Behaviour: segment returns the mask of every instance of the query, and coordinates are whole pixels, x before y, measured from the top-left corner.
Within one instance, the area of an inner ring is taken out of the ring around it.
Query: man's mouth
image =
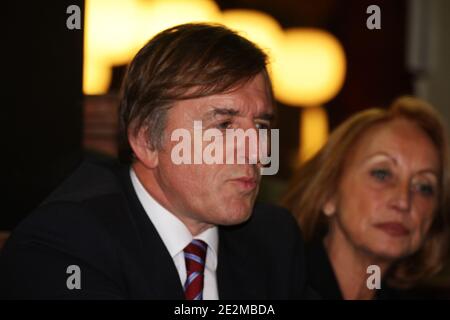
[[[237,178],[229,180],[234,183],[240,188],[245,190],[248,191],[255,190],[258,185],[258,180],[255,178],[253,177],[244,176]]]

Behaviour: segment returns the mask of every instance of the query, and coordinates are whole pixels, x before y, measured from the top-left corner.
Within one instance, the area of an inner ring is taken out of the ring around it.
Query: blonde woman
[[[301,167],[284,201],[285,206],[293,212],[302,228],[308,247],[308,275],[311,287],[326,299],[362,299],[395,298],[395,288],[411,287],[419,281],[438,272],[442,267],[448,250],[449,228],[449,154],[445,128],[435,110],[425,102],[411,97],[403,97],[396,100],[388,110],[378,109],[369,109],[356,114],[341,125],[331,134],[328,141],[318,154]],[[367,287],[367,268],[372,265],[378,266],[381,277],[381,290],[374,290]]]

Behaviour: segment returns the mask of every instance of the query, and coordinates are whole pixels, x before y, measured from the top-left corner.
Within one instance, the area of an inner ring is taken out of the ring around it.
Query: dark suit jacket
[[[34,212],[27,217],[15,230],[6,245],[0,258],[0,298],[15,298],[109,299],[183,299],[183,291],[176,268],[167,250],[137,198],[129,177],[129,168],[116,164],[101,164],[85,163]],[[249,221],[241,225],[230,227],[219,227],[219,250],[217,275],[219,299],[295,299],[303,297],[305,286],[305,271],[303,245],[298,227],[289,213],[279,207],[256,205],[252,216]],[[78,265],[81,271],[81,289],[68,290],[66,281],[70,275],[66,271],[69,265]]]

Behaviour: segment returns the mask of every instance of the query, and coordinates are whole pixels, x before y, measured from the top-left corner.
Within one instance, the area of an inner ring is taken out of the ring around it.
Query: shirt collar
[[[192,235],[188,229],[181,220],[161,205],[149,194],[140,181],[132,168],[130,168],[130,175],[133,186],[138,198],[151,221],[155,227],[159,235],[169,252],[172,258],[173,258],[185,248],[194,238],[196,239],[203,240],[208,246],[212,254],[211,257],[207,263],[212,263],[211,267],[215,269],[217,265],[218,243],[218,229],[216,226],[209,228],[201,233],[194,237]]]

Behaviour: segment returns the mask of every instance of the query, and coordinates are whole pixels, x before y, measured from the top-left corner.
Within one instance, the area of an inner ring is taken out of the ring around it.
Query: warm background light
[[[280,50],[276,51],[277,55],[273,75],[273,80],[275,95],[278,100],[288,105],[305,108],[302,112],[299,125],[300,133],[299,163],[306,161],[316,153],[327,140],[328,132],[328,121],[326,112],[321,106],[335,96],[342,87],[345,79],[346,62],[344,50],[337,39],[329,33],[323,30],[306,28],[295,28],[286,30]]]
[[[328,123],[326,111],[321,107],[310,107],[302,110],[302,115],[300,119],[300,144],[301,148],[299,153],[300,163],[302,163],[307,160],[317,152],[327,140],[328,134]]]
[[[271,16],[255,10],[228,10],[221,13],[216,3],[211,0],[126,0],[86,0],[85,32],[84,79],[83,89],[86,94],[101,94],[106,92],[111,76],[111,68],[115,65],[127,64],[132,58],[140,47],[158,32],[174,25],[190,22],[215,22],[222,23],[237,31],[256,43],[268,53],[271,63],[270,67],[277,99],[286,104],[296,106],[319,105],[332,98],[341,88],[345,72],[345,58],[343,50],[338,41],[330,34],[324,31],[315,29],[290,29],[284,32],[278,22]]]
[[[179,0],[86,0],[84,66],[83,90],[85,94],[106,94],[111,78],[112,66],[127,64],[142,46],[157,33],[172,26],[179,24],[191,22],[220,22],[220,10],[213,0],[195,0],[189,1]]]
[[[277,61],[278,51],[282,43],[284,36],[282,28],[276,20],[271,16],[256,10],[242,10],[234,9],[234,10],[225,10],[222,15],[222,22],[228,27],[239,32],[242,35],[255,43],[268,54],[270,62],[269,71],[272,74],[273,67]]]
[[[120,0],[86,0],[85,18],[84,49],[83,89],[86,94],[99,94],[106,93],[111,77],[111,67],[114,65],[126,64],[131,59],[134,52],[133,49],[137,39],[137,34],[138,24],[135,18],[139,12],[139,1],[131,0],[126,1]]]
[[[136,50],[140,49],[146,42],[159,32],[168,28],[181,24],[193,22],[219,22],[221,18],[221,14],[220,9],[214,1],[210,0],[193,0],[189,1],[183,0],[137,0],[139,4],[140,8],[139,16],[135,18],[139,24],[138,36],[139,40],[136,44]]]
[[[346,64],[344,50],[336,38],[328,32],[316,29],[305,29],[296,28],[286,30],[284,40],[281,47],[274,72],[274,88],[277,99],[286,104],[294,106],[315,106],[323,104],[335,96],[341,88],[344,81]]]

